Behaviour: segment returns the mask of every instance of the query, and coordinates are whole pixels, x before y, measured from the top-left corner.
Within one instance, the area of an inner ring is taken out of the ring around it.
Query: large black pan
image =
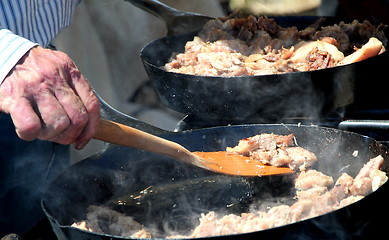
[[[198,26],[193,25],[193,29],[187,26],[184,33],[167,36],[152,42],[143,48],[141,55],[145,68],[161,101],[167,106],[179,112],[208,118],[227,119],[247,119],[254,118],[258,120],[258,116],[263,116],[263,122],[275,121],[287,117],[296,117],[315,118],[329,115],[339,108],[352,105],[361,109],[385,107],[389,104],[386,92],[389,86],[388,82],[381,78],[387,74],[386,65],[389,59],[389,52],[358,63],[315,71],[290,73],[274,75],[239,77],[221,77],[199,76],[174,73],[165,71],[160,67],[167,63],[174,52],[183,52],[185,43],[193,38],[197,33]],[[301,30],[317,21],[318,17],[298,16],[294,17],[275,17],[277,23],[285,27],[296,26]],[[166,20],[166,16],[180,14],[153,0],[146,1],[133,1],[139,6],[161,16]],[[342,19],[328,17],[323,26],[339,23]],[[375,99],[366,99],[366,93],[370,94],[375,92]],[[166,22],[168,28],[172,21]]]
[[[42,206],[51,223],[54,230],[59,239],[124,239],[120,237],[87,232],[69,226],[74,222],[84,219],[87,207],[92,204],[103,205],[119,197],[138,193],[151,186],[155,193],[145,196],[136,203],[132,203],[119,210],[131,215],[138,221],[148,227],[153,226],[163,235],[168,233],[164,232],[164,227],[187,233],[195,225],[200,213],[210,211],[239,213],[247,211],[250,203],[259,201],[269,205],[275,202],[290,203],[294,201],[291,176],[252,178],[221,176],[196,167],[186,165],[165,157],[133,149],[110,145],[105,150],[72,166],[50,184],[42,200]],[[123,115],[104,105],[103,117],[139,128],[177,142],[191,150],[210,151],[221,150],[236,143],[240,139],[260,133],[295,134],[299,145],[314,152],[320,160],[315,168],[336,178],[345,171],[354,177],[360,168],[371,158],[381,154],[385,159],[382,170],[389,174],[389,158],[388,149],[370,138],[350,132],[314,126],[280,125],[247,125],[220,127],[175,133],[161,130]],[[277,228],[244,234],[214,237],[214,239],[337,239],[365,239],[375,233],[386,233],[384,220],[389,213],[387,206],[387,198],[389,191],[389,183],[385,183],[382,187],[356,203],[336,211],[314,218]],[[356,149],[359,155],[353,154]]]

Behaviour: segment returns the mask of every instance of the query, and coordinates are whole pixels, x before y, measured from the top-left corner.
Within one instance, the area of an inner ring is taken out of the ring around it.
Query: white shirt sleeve
[[[24,55],[28,51],[33,47],[39,45],[36,43],[34,43],[24,38],[14,34],[10,31],[6,29],[0,29],[0,84],[3,82],[5,78],[12,69],[17,63]]]

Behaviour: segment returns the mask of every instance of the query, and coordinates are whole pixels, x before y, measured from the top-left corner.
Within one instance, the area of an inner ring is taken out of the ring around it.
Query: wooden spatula
[[[179,144],[136,129],[128,126],[111,121],[101,119],[100,123],[94,138],[100,140],[114,144],[140,149],[165,155],[205,169],[220,173],[231,175],[248,176],[260,176],[284,174],[289,174],[294,172],[290,169],[285,167],[280,167],[268,166],[244,156],[228,153],[224,151],[216,152],[191,152]]]

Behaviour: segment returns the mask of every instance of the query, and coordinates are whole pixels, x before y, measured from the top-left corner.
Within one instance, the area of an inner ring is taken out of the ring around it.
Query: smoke
[[[0,124],[1,131],[0,146],[1,153],[0,160],[1,164],[0,173],[0,235],[12,232],[22,233],[36,224],[39,220],[43,219],[44,215],[39,204],[44,191],[49,182],[69,165],[69,154],[66,147],[60,145],[38,140],[27,142],[20,139],[16,134],[11,119],[9,115],[2,114]]]
[[[169,158],[146,152],[115,146],[111,146],[104,152],[74,165],[50,186],[44,200],[47,211],[62,225],[70,225],[85,218],[86,209],[91,205],[99,205],[108,207],[133,218],[143,225],[157,237],[162,237],[179,234],[188,235],[193,228],[198,225],[201,214],[213,211],[219,216],[259,211],[268,211],[270,207],[280,204],[294,204],[294,195],[293,176],[279,176],[255,178],[246,178],[218,175],[199,168],[187,165]],[[371,150],[369,140],[350,133],[345,133],[332,129],[323,129],[314,127],[273,125],[249,126],[226,127],[175,134],[168,134],[163,136],[178,142],[192,150],[220,150],[236,144],[238,140],[260,133],[295,134],[298,145],[314,152],[320,160],[314,168],[336,178],[344,171],[354,176],[368,159],[378,153]],[[320,233],[329,226],[337,224],[336,219],[330,221],[324,220],[324,224],[314,228]],[[329,216],[337,216],[334,212]],[[360,154],[355,154],[356,149]]]

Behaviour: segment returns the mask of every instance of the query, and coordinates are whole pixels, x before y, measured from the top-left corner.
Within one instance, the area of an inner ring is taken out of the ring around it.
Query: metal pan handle
[[[389,120],[347,120],[340,122],[338,126],[340,129],[347,130],[352,130],[350,129],[359,130],[389,130]]]
[[[364,135],[371,137],[380,142],[382,143],[386,142],[385,143],[388,147],[389,145],[388,137],[389,133],[389,120],[346,120],[339,123],[338,128],[343,130],[355,132]]]
[[[129,2],[135,6],[140,8],[158,17],[162,18],[166,25],[168,31],[167,34],[168,36],[181,34],[189,32],[187,30],[194,31],[199,30],[206,22],[213,18],[195,13],[181,11],[173,8],[160,2],[156,0],[124,0]]]
[[[174,18],[174,16],[179,16],[185,13],[171,7],[160,2],[156,0],[124,0],[128,2],[129,2],[137,7],[138,7],[154,15],[163,19],[167,22],[172,18]]]
[[[160,135],[166,133],[172,133],[172,132],[162,129],[144,122],[131,116],[125,114],[117,110],[112,107],[107,103],[95,92],[95,93],[98,98],[100,102],[100,110],[101,118],[103,119],[110,120],[129,126],[148,133],[155,135]]]

